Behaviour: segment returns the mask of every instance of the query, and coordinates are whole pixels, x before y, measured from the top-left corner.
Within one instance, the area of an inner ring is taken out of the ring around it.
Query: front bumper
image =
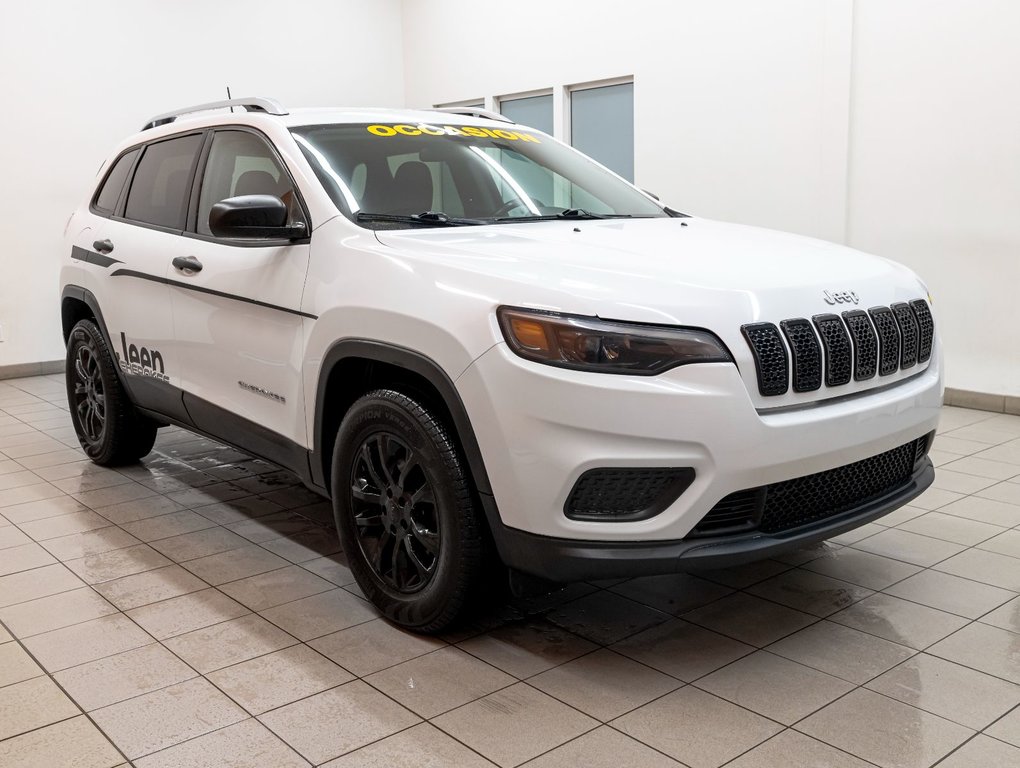
[[[486,511],[501,557],[507,566],[555,582],[567,583],[575,581],[659,575],[691,570],[728,567],[796,550],[815,542],[831,538],[882,516],[909,502],[930,486],[934,479],[934,467],[926,456],[909,481],[899,488],[882,497],[874,499],[849,512],[786,533],[770,535],[760,532],[676,541],[585,541],[540,536],[503,526],[493,505],[486,505]]]
[[[560,539],[567,559],[618,545],[623,551],[672,546],[674,553],[709,549],[708,540],[681,542],[715,504],[731,493],[836,468],[895,448],[936,430],[942,398],[941,353],[937,349],[927,367],[908,379],[858,395],[819,402],[793,409],[756,411],[736,366],[729,364],[687,365],[654,377],[615,376],[564,370],[522,360],[500,343],[476,360],[456,382],[475,433],[494,496],[486,505],[495,510],[495,537],[539,545],[538,539]],[[647,519],[605,522],[567,518],[563,507],[578,478],[587,470],[607,467],[691,467],[696,479],[669,507]],[[890,511],[913,497],[906,491],[873,515]],[[751,553],[770,544],[765,540],[748,544]],[[872,519],[863,511],[847,527]],[[513,561],[516,546],[500,546]],[[917,493],[927,484],[919,477]]]

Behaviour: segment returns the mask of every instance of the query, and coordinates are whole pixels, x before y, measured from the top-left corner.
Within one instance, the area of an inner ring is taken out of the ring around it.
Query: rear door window
[[[95,199],[94,206],[97,211],[108,214],[113,213],[115,209],[129,172],[138,154],[138,149],[126,153],[118,159],[106,177]]]
[[[192,166],[202,142],[202,134],[195,134],[152,144],[146,147],[133,178],[128,196],[125,212],[126,218],[145,223],[172,229],[184,229]]]

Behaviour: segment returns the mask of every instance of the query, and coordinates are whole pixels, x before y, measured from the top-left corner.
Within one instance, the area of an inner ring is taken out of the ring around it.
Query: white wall
[[[1020,395],[1020,62],[1020,4],[1012,0],[856,0],[849,198],[849,244],[907,263],[927,280],[936,302],[948,356],[948,383],[958,388],[998,394]]]
[[[278,0],[179,0],[175,2],[99,0],[53,2],[6,4],[0,14],[0,66],[4,106],[0,121],[0,205],[5,221],[0,261],[0,318],[7,340],[0,344],[0,366],[63,358],[59,319],[58,276],[62,229],[71,211],[82,199],[113,145],[138,129],[152,115],[178,107],[224,98],[228,84],[235,96],[267,95],[296,106],[365,105],[398,106],[404,103],[400,0],[323,0],[283,3]]]
[[[686,211],[836,238],[843,237],[849,69],[850,0],[728,0],[724,2],[647,0],[481,4],[467,0],[406,0],[403,10],[407,106],[422,106],[633,74],[635,85],[635,170],[637,183]]]
[[[407,104],[415,107],[633,74],[635,82],[636,182],[679,209],[696,214],[788,230],[845,243],[910,264],[930,283],[946,346],[949,386],[997,394],[1020,395],[1020,226],[1020,89],[1020,4],[1012,0],[721,0],[649,0],[480,4],[463,0],[404,0],[404,42]]]

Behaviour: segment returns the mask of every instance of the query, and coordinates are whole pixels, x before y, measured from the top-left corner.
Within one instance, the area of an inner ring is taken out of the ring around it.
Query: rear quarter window
[[[94,207],[97,211],[108,214],[114,212],[130,170],[139,151],[135,149],[124,154],[116,161],[102,183],[95,197]]]

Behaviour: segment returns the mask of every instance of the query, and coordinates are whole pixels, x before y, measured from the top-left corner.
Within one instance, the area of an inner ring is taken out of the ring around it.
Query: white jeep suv
[[[418,111],[370,109],[286,110],[270,99],[238,99],[160,115],[118,147],[100,173],[98,185],[69,220],[61,278],[68,398],[81,445],[93,462],[110,465],[138,460],[150,451],[159,425],[180,425],[281,465],[332,501],[341,542],[361,589],[391,620],[420,631],[437,631],[456,618],[490,553],[515,571],[557,582],[665,573],[747,561],[836,535],[887,513],[923,492],[935,476],[928,456],[942,400],[941,353],[926,287],[910,270],[889,261],[818,240],[686,216],[670,209],[582,154],[538,131],[479,110]]]

